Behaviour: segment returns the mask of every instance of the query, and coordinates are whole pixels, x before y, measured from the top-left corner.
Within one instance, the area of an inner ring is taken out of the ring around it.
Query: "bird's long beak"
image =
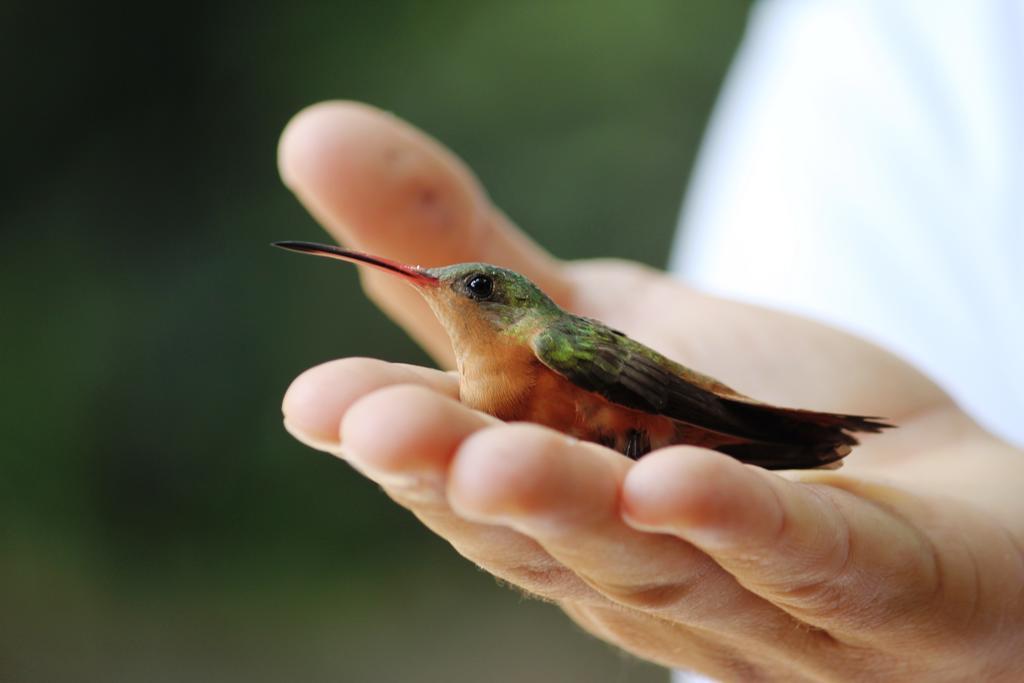
[[[277,241],[271,245],[287,250],[368,265],[377,269],[404,277],[409,283],[418,286],[433,286],[439,283],[438,278],[421,267],[408,265],[383,258],[359,252],[342,249],[335,246],[299,241]]]

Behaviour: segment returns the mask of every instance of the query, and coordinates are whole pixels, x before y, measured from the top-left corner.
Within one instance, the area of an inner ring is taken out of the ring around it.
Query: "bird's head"
[[[514,271],[483,263],[462,263],[432,268],[423,268],[333,246],[304,242],[274,242],[280,248],[362,264],[390,274],[410,284],[423,296],[450,337],[457,355],[467,348],[498,341],[522,341],[542,320],[560,311],[549,297],[526,277]]]

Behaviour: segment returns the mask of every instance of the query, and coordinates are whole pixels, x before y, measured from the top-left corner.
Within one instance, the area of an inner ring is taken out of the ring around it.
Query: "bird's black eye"
[[[470,276],[466,282],[466,287],[471,297],[478,300],[484,300],[491,296],[493,289],[493,281],[489,276],[481,274]]]

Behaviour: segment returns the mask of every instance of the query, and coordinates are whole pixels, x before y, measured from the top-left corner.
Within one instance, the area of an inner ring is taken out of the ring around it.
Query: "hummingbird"
[[[575,315],[560,308],[533,282],[515,271],[484,263],[461,263],[428,269],[330,245],[296,241],[273,242],[274,247],[366,265],[402,279],[421,294],[449,336],[457,363],[461,403],[507,421],[525,421],[544,425],[581,440],[599,443],[635,460],[665,445],[688,444],[712,449],[766,469],[836,468],[858,442],[853,432],[876,433],[891,426],[877,418],[774,406],[749,398],[717,380],[674,361],[597,320]]]

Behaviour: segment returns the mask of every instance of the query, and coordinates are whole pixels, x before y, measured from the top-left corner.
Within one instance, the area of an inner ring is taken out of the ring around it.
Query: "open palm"
[[[315,106],[296,117],[281,140],[281,169],[286,182],[340,242],[425,266],[465,261],[488,261],[524,272],[568,310],[605,321],[667,355],[761,400],[797,407],[885,416],[901,428],[865,439],[840,472],[768,473],[710,451],[680,446],[657,451],[635,463],[609,450],[534,425],[506,424],[458,404],[458,379],[451,373],[367,359],[344,359],[319,366],[299,376],[284,399],[285,425],[302,442],[345,458],[469,559],[536,596],[556,602],[586,630],[644,658],[729,679],[837,680],[854,678],[1013,679],[1024,673],[1024,460],[1020,453],[981,430],[925,377],[879,348],[808,320],[706,296],[646,267],[617,261],[562,264],[540,250],[493,208],[467,169],[436,143],[392,117],[362,105],[335,103]],[[452,358],[445,335],[414,291],[375,272],[362,273],[368,293],[444,365]]]

